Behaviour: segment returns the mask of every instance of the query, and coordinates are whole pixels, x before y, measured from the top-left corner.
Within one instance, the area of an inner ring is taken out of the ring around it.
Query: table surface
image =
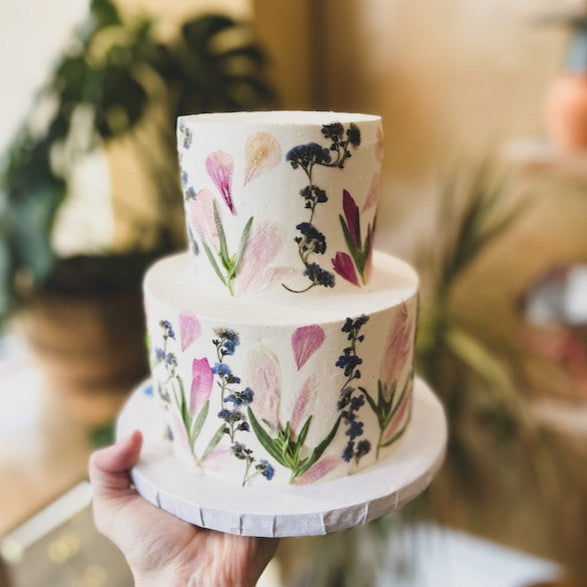
[[[0,417],[0,536],[5,536],[12,529],[51,502],[81,480],[87,477],[87,461],[92,449],[91,442],[91,425],[70,412],[64,397],[44,387],[41,375],[27,351],[18,340],[2,340],[0,351],[0,394],[2,406]]]

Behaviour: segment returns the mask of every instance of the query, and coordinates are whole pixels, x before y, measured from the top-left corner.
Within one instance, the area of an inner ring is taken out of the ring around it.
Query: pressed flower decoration
[[[274,475],[274,467],[265,459],[257,461],[253,453],[241,439],[241,435],[250,431],[246,415],[243,410],[253,402],[254,392],[250,387],[240,388],[240,378],[234,374],[225,359],[233,355],[240,343],[239,335],[231,329],[217,329],[212,342],[216,350],[216,361],[212,367],[207,358],[194,358],[192,362],[192,379],[189,397],[186,396],[184,383],[177,372],[178,365],[176,355],[168,350],[169,341],[178,339],[171,321],[163,320],[159,322],[162,330],[163,346],[155,349],[153,365],[153,372],[159,396],[168,406],[175,405],[181,422],[180,426],[181,440],[188,445],[190,451],[198,464],[202,464],[212,453],[225,437],[229,437],[231,453],[239,460],[244,461],[243,486],[259,475],[270,481]],[[211,396],[215,381],[219,391],[222,408],[216,416],[222,421],[200,454],[195,448],[209,414]],[[182,350],[189,347],[201,334],[201,326],[195,315],[184,312],[180,314],[180,335]]]
[[[350,256],[345,252],[337,252],[332,261],[335,272],[348,281],[356,285],[365,284],[370,272],[372,255],[373,241],[375,226],[370,224],[367,228],[367,234],[363,243],[361,231],[361,221],[359,209],[351,195],[347,190],[343,190],[342,206],[344,215],[339,215],[339,219]]]
[[[344,371],[346,379],[341,389],[337,407],[339,418],[343,420],[348,438],[347,444],[341,456],[344,461],[349,462],[353,461],[357,465],[362,457],[369,453],[371,449],[371,442],[367,439],[356,440],[364,435],[364,425],[359,417],[359,413],[365,402],[362,388],[356,386],[355,381],[361,378],[360,366],[363,362],[357,351],[358,343],[364,342],[364,335],[359,333],[370,317],[363,315],[355,319],[347,318],[341,330],[346,335],[350,344],[344,348],[335,365]]]
[[[166,405],[175,405],[179,414],[181,422],[183,437],[196,461],[200,463],[204,461],[216,447],[221,439],[223,431],[220,427],[207,444],[203,452],[198,456],[195,446],[207,417],[209,409],[209,400],[213,384],[213,376],[207,359],[194,359],[192,367],[193,377],[189,400],[186,396],[184,384],[181,377],[177,373],[177,359],[175,354],[168,350],[169,341],[177,339],[172,323],[167,320],[163,320],[159,323],[162,330],[163,346],[155,349],[153,364],[156,386],[160,398]],[[155,376],[162,371],[163,375]]]
[[[205,188],[198,191],[191,185],[189,175],[184,169],[181,175],[187,219],[187,231],[191,245],[196,255],[202,249],[218,279],[225,285],[231,296],[251,289],[261,290],[283,274],[285,268],[270,268],[269,266],[284,244],[283,230],[276,224],[262,219],[254,224],[252,215],[243,224],[237,248],[230,248],[223,220],[222,201],[232,216],[238,216],[233,195],[234,162],[231,155],[220,149],[209,154],[205,160],[205,169],[221,198],[216,197],[212,191]],[[274,167],[281,161],[282,151],[277,139],[271,133],[259,132],[250,136],[245,143],[245,186]],[[180,129],[183,147],[188,149],[192,141],[191,131],[183,125]]]
[[[359,127],[352,122],[346,130],[339,122],[322,126],[321,132],[330,143],[329,147],[325,147],[315,142],[295,146],[287,152],[286,159],[291,165],[294,170],[301,169],[307,177],[308,184],[299,191],[305,202],[305,209],[309,211],[309,217],[307,221],[299,223],[296,227],[300,235],[295,238],[300,259],[305,268],[303,274],[311,282],[306,288],[299,290],[294,290],[282,282],[284,288],[295,293],[302,293],[316,286],[335,287],[335,278],[333,274],[322,267],[313,258],[317,255],[325,255],[327,244],[324,234],[313,225],[317,206],[328,201],[326,191],[314,183],[313,174],[315,166],[343,169],[346,160],[352,156],[351,148],[355,149],[360,146],[361,136]]]
[[[208,156],[205,163],[207,172],[219,191],[227,207],[233,215],[236,213],[232,197],[232,179],[234,166],[232,158],[227,154],[222,151],[217,151]]]
[[[312,448],[306,446],[306,441],[312,420],[312,415],[307,415],[310,399],[313,394],[311,388],[311,380],[306,380],[299,393],[293,408],[291,416],[284,426],[279,422],[276,412],[273,418],[264,417],[260,419],[252,408],[248,407],[248,414],[252,429],[260,443],[275,460],[290,471],[290,483],[294,482],[310,470],[317,463],[336,435],[340,424],[340,415],[336,420],[328,434],[317,444]],[[305,364],[321,345],[324,339],[323,329],[318,324],[298,328],[292,336],[292,348],[296,363],[299,369]],[[316,479],[328,472],[322,467],[322,472]]]
[[[265,132],[259,132],[249,137],[246,142],[245,147],[245,174],[244,185],[278,165],[281,160],[282,154],[281,148],[277,140],[272,134]]]
[[[195,197],[188,200],[186,205],[188,216],[191,238],[199,237],[201,245],[214,271],[220,280],[227,288],[230,294],[234,295],[233,283],[237,275],[239,267],[247,248],[254,217],[250,217],[244,226],[236,252],[230,253],[220,211],[215,199],[209,190],[204,189],[199,191]]]

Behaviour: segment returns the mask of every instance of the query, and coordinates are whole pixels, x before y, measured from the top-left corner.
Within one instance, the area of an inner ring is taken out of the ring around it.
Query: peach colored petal
[[[363,211],[374,206],[376,206],[379,200],[381,185],[381,178],[380,173],[375,173],[371,181],[367,198],[363,206]]]
[[[375,155],[378,160],[382,161],[384,157],[384,135],[383,130],[380,125],[377,129],[376,134]]]
[[[247,139],[245,146],[245,176],[244,185],[247,185],[250,181],[268,171],[274,167],[281,161],[282,155],[281,148],[277,140],[272,134],[265,132],[258,132]]]

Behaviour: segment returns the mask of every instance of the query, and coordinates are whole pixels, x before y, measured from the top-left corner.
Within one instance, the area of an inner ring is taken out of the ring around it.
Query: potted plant
[[[0,320],[3,324],[18,310],[19,323],[43,363],[50,368],[48,379],[53,388],[96,390],[126,389],[146,371],[140,281],[145,267],[152,259],[181,247],[184,239],[181,190],[175,152],[175,118],[184,113],[260,108],[273,97],[264,76],[265,59],[248,26],[223,15],[199,15],[185,20],[170,41],[160,41],[153,17],[123,18],[112,0],[92,0],[87,20],[78,28],[70,48],[61,56],[38,95],[31,113],[21,126],[0,163]],[[55,250],[53,232],[57,215],[71,195],[72,178],[80,161],[89,154],[124,141],[129,144],[151,189],[146,217],[134,211],[133,198],[145,200],[145,194],[129,194],[117,219],[127,225],[125,246],[63,257]]]

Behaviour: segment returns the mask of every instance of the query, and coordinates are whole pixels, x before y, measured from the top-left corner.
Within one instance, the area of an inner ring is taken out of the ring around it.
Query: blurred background
[[[3,81],[0,102],[0,317],[3,327],[0,349],[0,395],[0,585],[130,585],[128,571],[116,550],[93,530],[85,474],[88,453],[111,440],[112,420],[131,389],[147,373],[139,280],[146,266],[156,257],[184,246],[182,205],[175,157],[174,120],[178,114],[218,110],[313,109],[376,113],[383,116],[385,139],[377,246],[410,261],[423,276],[416,366],[444,403],[452,430],[445,466],[429,490],[399,514],[355,530],[322,538],[282,540],[276,560],[261,581],[265,585],[329,585],[476,586],[587,585],[587,178],[587,6],[579,1],[539,0],[167,0],[164,7],[154,0],[21,0],[0,8],[0,71]]]

